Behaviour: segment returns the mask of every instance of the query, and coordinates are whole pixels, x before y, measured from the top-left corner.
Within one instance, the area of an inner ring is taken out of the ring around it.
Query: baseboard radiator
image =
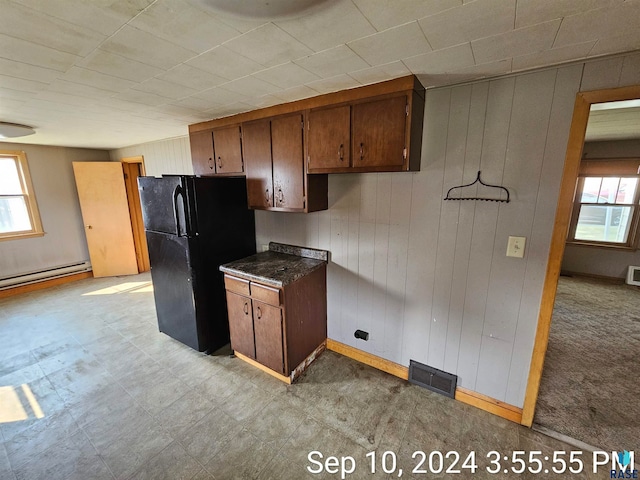
[[[0,278],[0,290],[12,288],[19,286],[31,284],[43,281],[89,271],[91,270],[91,263],[87,260],[86,262],[76,263],[24,274],[8,277]]]

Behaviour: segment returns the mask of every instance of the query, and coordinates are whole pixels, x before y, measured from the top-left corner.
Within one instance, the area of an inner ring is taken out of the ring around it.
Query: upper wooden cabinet
[[[242,141],[246,170],[248,198],[249,208],[301,212],[306,212],[327,209],[327,178],[309,181],[304,169],[304,144],[303,133],[304,117],[302,113],[296,113],[242,124]]]
[[[309,173],[373,172],[419,170],[420,143],[422,134],[423,99],[412,109],[413,91],[401,94],[361,100],[337,107],[313,109],[309,112],[307,128],[308,139],[307,168]],[[412,146],[412,126],[415,130],[419,142],[414,141]],[[413,150],[413,158],[408,157]]]
[[[194,174],[203,176],[220,175],[238,175],[243,173],[244,169],[241,145],[240,125],[231,126],[191,133],[190,138],[191,151]]]
[[[250,208],[300,212],[307,212],[326,209],[328,204],[327,189],[327,173],[419,171],[420,167],[424,105],[424,88],[414,75],[384,82],[265,108],[189,126],[194,172],[200,175],[230,175],[246,173]]]

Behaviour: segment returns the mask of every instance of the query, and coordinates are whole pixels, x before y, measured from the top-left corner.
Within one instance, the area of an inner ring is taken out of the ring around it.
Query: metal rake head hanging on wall
[[[481,172],[479,170],[475,181],[471,183],[463,185],[453,187],[449,189],[444,200],[472,200],[491,201],[509,203],[510,201],[510,195],[508,189],[502,186],[496,185],[488,184],[482,181],[481,176]],[[461,189],[475,185],[477,183],[486,187],[506,192],[506,199],[502,197],[501,191],[498,195],[500,196],[498,198],[492,197],[452,197],[451,194],[454,190]]]

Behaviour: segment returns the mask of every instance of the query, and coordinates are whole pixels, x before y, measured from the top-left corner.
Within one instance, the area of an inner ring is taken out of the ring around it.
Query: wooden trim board
[[[343,355],[370,366],[405,380],[408,380],[409,368],[369,353],[331,339],[327,339],[327,349]]]
[[[0,291],[0,299],[52,287],[75,281],[93,277],[92,271],[88,271],[64,276],[41,281],[24,285],[20,285],[15,287],[11,287]]]
[[[235,356],[240,359],[259,369],[268,374],[287,384],[291,384],[292,382],[290,377],[282,375],[276,372],[256,361],[240,353],[235,352]]]
[[[558,281],[573,202],[573,196],[581,162],[587,123],[591,104],[640,98],[640,86],[633,86],[611,89],[578,93],[575,101],[558,201],[547,266],[535,339],[523,408],[521,424],[530,427],[533,422],[546,351],[548,344],[549,334]]]
[[[506,419],[517,423],[521,423],[522,417],[522,409],[493,398],[461,387],[457,387],[455,395],[455,399],[464,403],[478,408]]]
[[[318,347],[299,364],[296,368],[292,370],[290,376],[286,376],[278,373],[263,365],[255,360],[237,352],[234,353],[236,357],[242,360],[285,383],[290,385],[298,377],[309,367],[326,348],[326,342],[322,342]]]
[[[343,355],[405,380],[408,380],[409,368],[361,350],[331,339],[327,339],[327,349]],[[519,408],[490,397],[484,395],[458,386],[456,390],[455,399],[506,419],[517,423],[521,423],[522,410]]]

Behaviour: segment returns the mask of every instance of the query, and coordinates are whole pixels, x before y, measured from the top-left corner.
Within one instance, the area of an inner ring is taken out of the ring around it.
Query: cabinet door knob
[[[243,310],[246,316],[247,314],[248,316],[249,311],[248,304],[248,302],[246,302],[245,301]]]
[[[261,319],[262,315],[262,312],[260,307],[257,307],[256,310],[256,315],[258,319]]]
[[[208,161],[209,168],[212,170],[214,169],[214,165],[213,160],[212,158],[209,158]]]
[[[222,161],[220,156],[218,156],[217,159],[217,165],[220,170],[222,167]]]
[[[360,143],[360,159],[361,161],[364,157],[364,144],[362,143]]]
[[[278,190],[279,192],[279,196],[278,200],[280,204],[280,207],[284,202],[284,195],[282,190],[279,186]]]
[[[343,152],[344,154],[343,144],[340,144],[338,152],[338,154],[340,161],[343,161],[344,156]]]
[[[269,189],[268,187],[265,191],[265,197],[266,205],[269,206],[270,206],[270,200]]]

